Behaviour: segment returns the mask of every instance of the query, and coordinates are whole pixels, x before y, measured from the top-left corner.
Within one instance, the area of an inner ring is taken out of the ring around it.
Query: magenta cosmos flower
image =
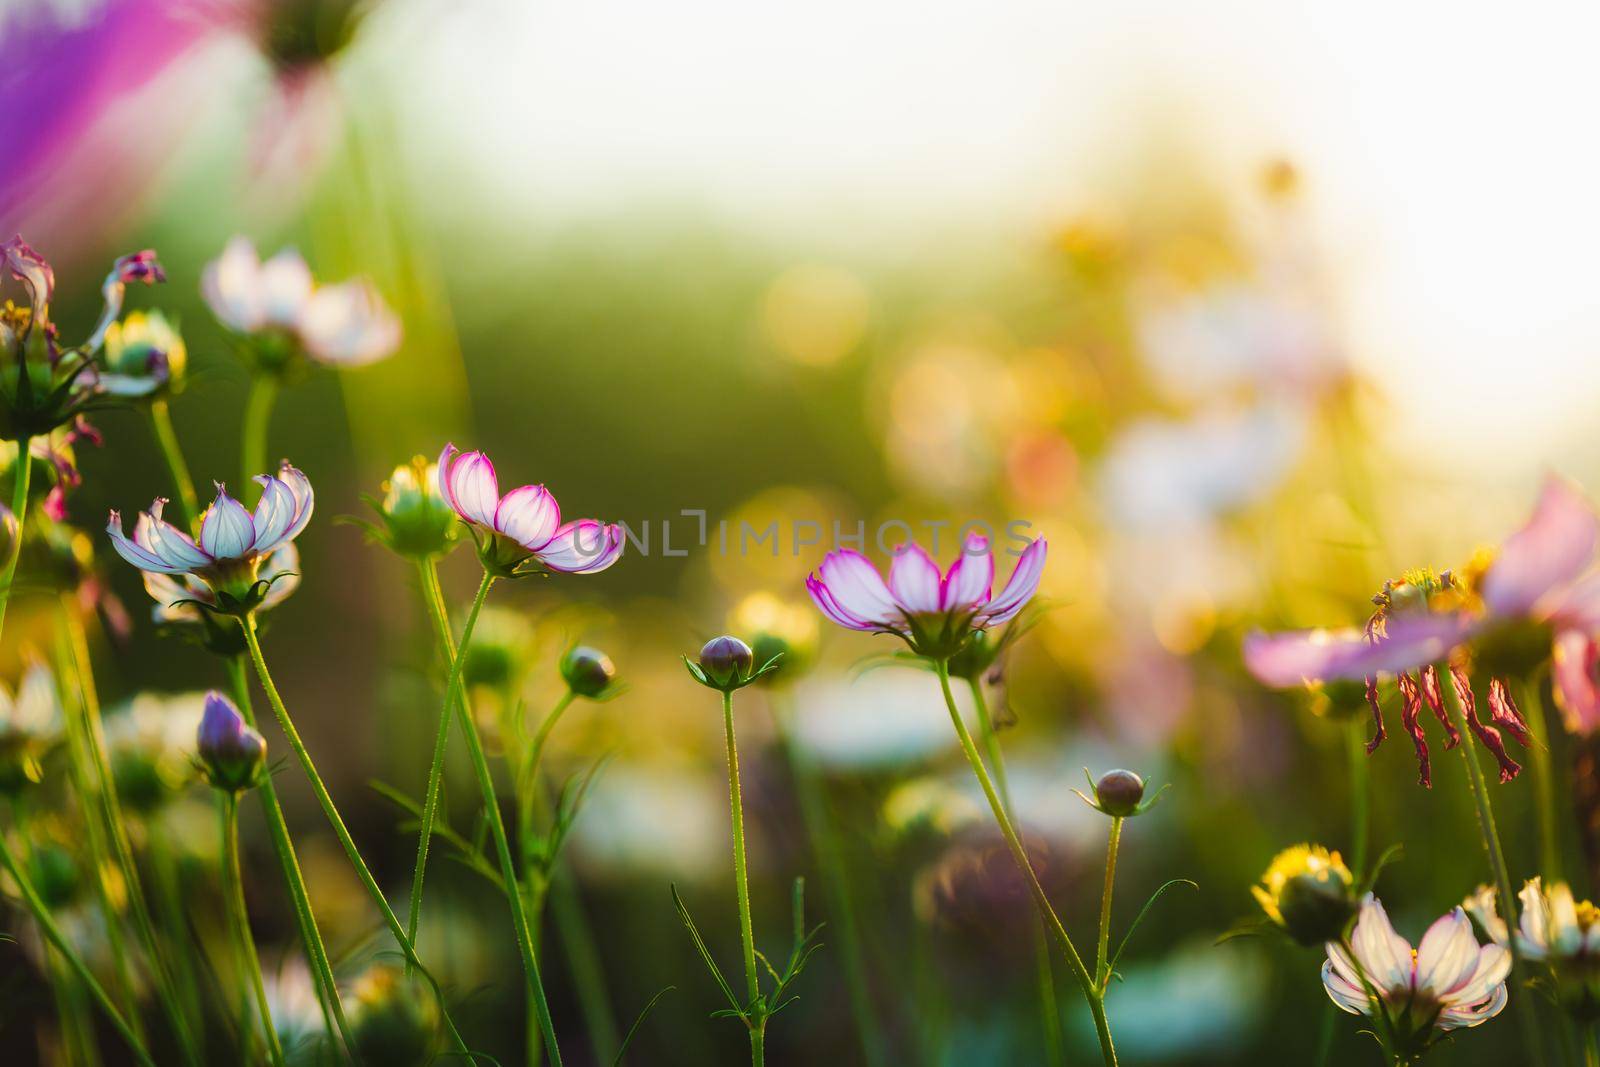
[[[1521,768],[1504,749],[1500,728],[1527,745],[1527,725],[1506,684],[1506,677],[1525,673],[1551,658],[1555,695],[1569,729],[1586,734],[1600,726],[1600,693],[1594,684],[1600,631],[1600,573],[1593,569],[1600,519],[1575,487],[1560,478],[1548,479],[1529,521],[1498,548],[1469,567],[1465,576],[1416,571],[1390,583],[1373,599],[1378,608],[1363,629],[1313,630],[1246,637],[1243,650],[1246,665],[1260,681],[1279,688],[1333,681],[1362,681],[1377,729],[1367,749],[1373,752],[1385,737],[1377,684],[1379,675],[1393,675],[1402,698],[1402,721],[1416,748],[1422,784],[1430,784],[1427,744],[1419,719],[1425,703],[1444,726],[1447,750],[1461,741],[1444,708],[1437,663],[1446,661],[1469,728],[1498,760],[1502,782],[1515,777]],[[1487,695],[1491,725],[1480,720],[1468,669],[1473,664],[1491,674]]]
[[[369,280],[363,278],[332,285],[317,285],[304,260],[292,249],[284,249],[263,263],[250,239],[235,235],[218,259],[207,265],[202,276],[202,294],[217,319],[232,331],[251,338],[256,356],[267,369],[284,370],[299,351],[318,363],[335,367],[353,367],[375,362],[395,352],[401,341],[401,325]]]
[[[501,495],[493,462],[481,451],[460,453],[453,444],[447,444],[438,461],[438,478],[443,495],[472,532],[485,568],[500,577],[516,577],[544,570],[580,574],[596,573],[612,566],[623,553],[624,537],[621,526],[584,518],[563,524],[556,498],[542,485],[524,485]]]
[[[215,594],[215,598],[196,597],[194,602],[230,614],[256,610],[265,602],[275,581],[286,574],[280,567],[264,565],[298,536],[309,522],[313,509],[313,490],[305,475],[284,460],[276,476],[256,476],[264,492],[253,514],[228,494],[219,482],[216,499],[203,515],[198,541],[161,518],[166,499],[157,498],[148,511],[139,514],[132,540],[125,535],[120,513],[111,511],[107,528],[115,549],[125,560],[147,573],[199,579]]]
[[[919,655],[942,659],[958,653],[973,633],[1012,619],[1036,593],[1048,550],[1044,538],[1036,539],[1024,550],[1006,586],[995,596],[990,596],[996,568],[987,538],[975,535],[968,538],[959,557],[945,573],[920,546],[912,542],[897,549],[886,584],[870,561],[858,551],[840,549],[827,554],[817,572],[807,578],[807,589],[816,605],[829,619],[851,630],[898,635]]]

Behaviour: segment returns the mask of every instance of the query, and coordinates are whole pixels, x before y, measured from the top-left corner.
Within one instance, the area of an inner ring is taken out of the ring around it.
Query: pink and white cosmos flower
[[[1006,586],[996,595],[990,595],[996,568],[987,538],[974,534],[968,538],[958,559],[943,574],[935,561],[915,542],[902,546],[894,555],[887,584],[864,554],[846,549],[831,551],[805,585],[822,614],[843,627],[864,632],[887,633],[903,638],[918,654],[945,659],[961,649],[973,633],[1012,619],[1036,594],[1048,548],[1044,538],[1036,539],[1024,550]]]
[[[1449,1031],[1478,1026],[1499,1014],[1507,1004],[1506,978],[1513,962],[1510,952],[1498,943],[1479,946],[1468,915],[1459,906],[1430,925],[1415,951],[1407,940],[1395,932],[1381,903],[1370,892],[1363,901],[1359,919],[1350,936],[1351,954],[1335,942],[1328,942],[1321,976],[1328,995],[1341,1010],[1373,1018],[1376,1010],[1362,983],[1370,984],[1399,1046],[1394,1052],[1414,1058]]]
[[[480,559],[493,573],[508,578],[544,570],[578,574],[595,573],[609,568],[623,555],[624,537],[621,526],[584,518],[562,524],[560,509],[554,497],[543,485],[524,485],[501,495],[493,462],[481,450],[461,454],[453,444],[447,444],[438,461],[439,485],[446,500],[474,534]]]
[[[284,460],[276,476],[262,475],[254,479],[264,490],[253,514],[228,494],[219,482],[216,499],[203,515],[198,542],[161,517],[166,500],[158,497],[147,512],[140,512],[132,539],[127,538],[120,513],[111,511],[107,527],[114,549],[128,562],[149,574],[192,577],[203,581],[216,594],[215,601],[221,610],[255,610],[271,591],[272,580],[286,573],[280,568],[264,568],[264,563],[301,534],[311,518],[314,500],[312,488],[304,474]],[[212,598],[196,598],[206,603]]]
[[[206,266],[202,275],[202,295],[218,320],[232,331],[247,335],[277,334],[289,336],[311,360],[334,367],[353,367],[375,362],[393,353],[401,343],[401,325],[368,279],[355,279],[332,285],[317,285],[303,258],[294,249],[284,249],[262,263],[251,240],[235,235],[218,258]]]

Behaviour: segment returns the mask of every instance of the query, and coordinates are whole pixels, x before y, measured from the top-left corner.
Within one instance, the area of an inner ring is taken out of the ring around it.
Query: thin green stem
[[[1361,719],[1353,719],[1345,729],[1350,786],[1351,816],[1351,867],[1358,879],[1365,878],[1369,842],[1370,808],[1370,770],[1366,753],[1364,728]]]
[[[4,839],[0,834],[0,862],[16,883],[25,905],[46,938],[77,975],[127,1044],[140,1064],[157,1067],[138,1034],[134,1031],[100,983],[57,926],[44,903]]]
[[[18,561],[21,553],[23,528],[25,522],[32,465],[29,453],[30,439],[26,435],[17,441],[17,457],[14,466],[14,482],[11,511],[16,523],[16,527],[10,548],[6,556],[3,573],[0,577],[0,634],[3,634],[5,617],[14,587]]]
[[[1536,676],[1520,686],[1521,706],[1530,736],[1528,753],[1533,779],[1540,847],[1541,872],[1547,884],[1561,880],[1562,872],[1561,852],[1555,810],[1554,783],[1545,713],[1540,693],[1540,680]]]
[[[1585,1067],[1600,1067],[1600,1044],[1597,1041],[1595,1025],[1586,1023],[1579,1026],[1582,1032]]]
[[[269,836],[282,869],[324,1019],[325,1028],[330,1032],[337,1032],[344,1047],[354,1056],[354,1046],[330,962],[310,901],[309,896],[271,775],[266,774],[257,788]],[[236,703],[243,718],[253,729],[257,725],[250,696],[248,673],[243,657],[235,656],[225,661]]]
[[[1041,1020],[1045,1035],[1049,1063],[1058,1064],[1062,1062],[1064,1040],[1049,948],[1049,935],[1041,919],[1035,937],[1035,964]],[[980,738],[984,746],[1000,797],[1008,817],[1015,823],[1016,815],[1003,753],[991,711],[980,678],[975,675],[967,680],[977,714]]]
[[[219,803],[223,852],[222,867],[229,924],[234,937],[240,965],[246,971],[255,1000],[258,1017],[264,1034],[270,1060],[274,1067],[284,1067],[284,1055],[272,1018],[260,964],[250,926],[241,873],[237,819],[237,796],[232,793],[221,793]]]
[[[592,1048],[599,1063],[609,1064],[615,1061],[620,1043],[616,1016],[607,987],[600,955],[576,885],[570,873],[558,868],[551,875],[548,897],[555,928],[561,942]]]
[[[1102,996],[1031,866],[1024,846],[1008,815],[961,715],[950,688],[947,660],[933,659],[946,705],[963,751],[984,793],[996,821],[1025,879],[1046,928],[1061,946],[1064,955],[1090,1007],[1104,1062],[1109,1067],[1115,1067],[1117,1059]]]
[[[429,845],[436,819],[448,741],[449,729],[453,707],[447,690],[447,700],[441,711],[427,781],[410,896],[407,929],[408,935],[414,940],[418,929]],[[435,563],[431,556],[418,559],[419,578],[422,596],[436,628],[448,636],[449,629]]]
[[[851,891],[842,843],[823,792],[822,783],[814,763],[794,741],[789,728],[790,710],[785,694],[771,694],[777,738],[789,764],[803,823],[818,866],[833,920],[829,928],[837,931],[846,986],[867,1067],[882,1067],[886,1063],[885,1042],[871,996],[860,923]]]
[[[495,577],[486,571],[465,620],[460,645],[456,645],[443,610],[442,598],[429,600],[442,648],[448,656],[450,671],[446,694],[446,708],[454,707],[479,784],[491,835],[499,858],[504,886],[530,995],[533,999],[546,1047],[554,1067],[560,1067],[561,1058],[538,966],[530,928],[492,776],[477,728],[461,685],[462,672],[473,629]],[[424,825],[423,835],[431,834],[431,825]]]
[[[279,379],[271,374],[256,373],[252,379],[242,423],[241,456],[241,480],[237,493],[238,498],[248,506],[253,503],[260,491],[252,479],[257,475],[267,473],[267,451],[270,422],[280,385]]]
[[[757,1014],[746,1019],[750,1034],[753,1067],[760,1067],[764,1060],[764,1037],[765,1017],[756,1007],[760,994],[749,892],[742,797],[731,691],[724,690],[722,696],[727,757],[735,882],[740,924],[740,932],[747,991],[747,1011]]]
[[[1445,685],[1447,707],[1454,726],[1463,739],[1459,747],[1463,759],[1485,849],[1496,887],[1500,914],[1509,918],[1517,914],[1510,877],[1495,822],[1491,800],[1476,749],[1470,742],[1472,735],[1459,697],[1453,685]],[[1532,997],[1521,996],[1515,998],[1524,1043],[1534,1063],[1543,1064],[1545,1059],[1541,1030]],[[1513,960],[1513,969],[1521,985],[1526,981],[1525,962],[1516,938],[1510,938],[1509,945]]]
[[[193,533],[199,514],[198,499],[190,470],[183,455],[171,416],[169,406],[165,399],[156,399],[149,404],[149,413],[155,437],[169,469],[178,495],[186,527]]]
[[[280,726],[303,769],[324,814],[363,885],[412,967],[426,979],[438,1002],[441,1017],[451,1042],[457,1052],[464,1054],[469,1052],[452,1018],[436,980],[418,958],[412,943],[369,869],[337,809],[275,686],[262,654],[254,618],[247,614],[241,621],[241,627],[258,680],[266,694]]]
[[[97,691],[94,682],[86,633],[76,607],[64,593],[60,608],[78,685],[83,738],[90,768],[98,778],[98,797],[114,855],[124,881],[130,911],[147,956],[158,994],[186,1062],[196,1064],[201,1062],[170,968],[152,922],[105,748]]]
[[[1108,848],[1099,921],[1096,975],[1102,991],[1107,988],[1110,979],[1108,959],[1111,909],[1121,833],[1124,820],[1121,816],[1113,816],[1109,833]]]
[[[531,791],[536,780],[546,744],[551,733],[563,714],[575,699],[575,694],[569,690],[557,702],[543,720],[535,735],[519,775],[522,791],[529,796],[528,803],[531,807]]]

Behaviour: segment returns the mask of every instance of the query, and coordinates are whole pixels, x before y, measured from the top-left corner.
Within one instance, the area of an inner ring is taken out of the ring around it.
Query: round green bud
[[[572,694],[593,699],[600,696],[612,686],[616,673],[615,665],[605,653],[587,646],[575,646],[564,655],[560,663],[560,672]]]
[[[1144,795],[1145,785],[1141,777],[1132,771],[1115,769],[1104,773],[1095,783],[1096,801],[1103,810],[1112,816],[1125,817],[1135,814]]]

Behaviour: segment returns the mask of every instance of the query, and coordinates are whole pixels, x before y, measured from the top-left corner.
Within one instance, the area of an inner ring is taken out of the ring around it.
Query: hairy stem
[[[409,904],[407,934],[414,940],[419,925],[428,850],[437,814],[453,704],[447,686],[447,700],[441,711],[427,781]],[[430,556],[418,560],[420,589],[429,614],[439,632],[448,635],[449,629],[435,563]]]
[[[1108,958],[1111,908],[1122,826],[1125,819],[1119,816],[1113,816],[1110,831],[1099,922],[1096,975],[1102,991],[1109,985],[1109,962]]]
[[[742,798],[731,690],[722,693],[728,773],[734,869],[747,997],[747,1010],[754,1011],[760,995],[749,893]],[[758,1016],[753,1020],[746,1019],[750,1034],[753,1067],[760,1067],[764,1058],[764,1017]]]

